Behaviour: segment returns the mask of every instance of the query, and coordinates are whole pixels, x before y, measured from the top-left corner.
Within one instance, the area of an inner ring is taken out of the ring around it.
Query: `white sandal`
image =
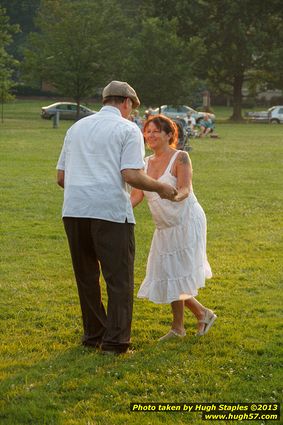
[[[167,333],[167,334],[160,338],[159,337],[159,341],[162,341],[174,338],[182,338],[186,336],[186,332],[184,330],[181,335],[180,333],[179,333],[172,329]]]
[[[209,330],[217,318],[216,314],[211,310],[207,309],[206,308],[205,315],[205,316],[203,320],[199,320],[199,323],[204,323],[205,325],[202,331],[198,331],[196,334],[196,336],[202,336],[206,334]]]

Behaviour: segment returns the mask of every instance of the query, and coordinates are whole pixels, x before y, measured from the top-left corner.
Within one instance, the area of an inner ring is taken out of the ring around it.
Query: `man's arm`
[[[172,186],[168,184],[160,182],[146,175],[144,171],[140,169],[125,169],[121,171],[121,172],[125,182],[138,189],[144,190],[152,192],[157,192],[161,198],[173,200],[177,193],[177,190]]]
[[[64,174],[65,174],[64,170],[60,170],[60,168],[57,172],[57,184],[63,188],[64,188]]]

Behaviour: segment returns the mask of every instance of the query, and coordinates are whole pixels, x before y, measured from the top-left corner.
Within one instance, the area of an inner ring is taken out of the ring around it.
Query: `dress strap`
[[[171,172],[171,170],[172,166],[180,151],[178,149],[173,155],[171,158],[165,171],[164,174],[170,172]]]
[[[145,163],[144,172],[147,173],[147,172],[149,161],[152,156],[151,154],[150,156],[148,156],[144,158]]]

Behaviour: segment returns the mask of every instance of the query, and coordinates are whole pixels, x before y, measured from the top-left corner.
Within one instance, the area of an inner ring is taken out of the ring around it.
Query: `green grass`
[[[5,121],[0,125],[1,179],[0,243],[1,325],[0,372],[1,380],[0,425],[44,425],[173,424],[189,423],[198,425],[203,423],[200,413],[130,413],[129,402],[276,402],[281,400],[280,355],[282,351],[282,317],[280,313],[282,282],[282,172],[283,126],[247,124],[217,124],[218,139],[193,139],[191,156],[194,170],[194,190],[207,215],[208,225],[208,255],[214,274],[213,278],[200,293],[198,300],[216,311],[219,318],[207,336],[198,340],[194,335],[196,324],[190,313],[186,313],[187,338],[158,345],[157,339],[169,329],[171,318],[170,307],[135,299],[132,333],[132,343],[136,353],[129,357],[106,358],[80,345],[81,325],[79,303],[66,240],[61,220],[62,191],[55,184],[55,167],[66,130],[71,122],[61,122],[59,129],[53,129],[50,121],[40,120],[40,108],[46,101],[17,101],[5,106]],[[136,208],[136,247],[135,292],[143,279],[153,228],[146,203]],[[222,118],[229,117],[229,111],[222,109]],[[265,421],[253,421],[259,425]]]

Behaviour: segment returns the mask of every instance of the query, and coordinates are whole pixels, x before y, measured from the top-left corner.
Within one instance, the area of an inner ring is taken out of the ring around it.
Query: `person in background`
[[[202,120],[200,120],[199,124],[200,130],[199,137],[205,137],[212,133],[214,128],[214,125],[212,120],[209,116],[208,114],[205,114]]]
[[[177,192],[172,186],[147,176],[144,172],[144,145],[142,133],[135,124],[127,120],[133,108],[139,107],[140,102],[134,89],[127,82],[113,81],[103,89],[103,106],[99,112],[78,121],[67,131],[57,166],[57,183],[64,188],[63,221],[68,240],[81,306],[84,332],[82,340],[83,345],[102,349],[103,354],[118,354],[128,352],[130,341],[133,301],[133,279],[135,246],[134,235],[134,217],[129,194],[126,189],[126,183],[142,190],[153,191],[164,199],[173,199]],[[106,282],[108,298],[107,314],[102,300],[100,284],[100,269]]]
[[[132,115],[133,117],[133,121],[140,129],[141,131],[143,127],[143,121],[139,114],[139,111],[138,110],[134,110]]]
[[[154,193],[138,189],[133,189],[131,195],[131,201],[134,208],[146,197],[156,228],[153,237],[147,264],[146,276],[138,292],[138,297],[148,299],[156,303],[171,303],[173,318],[171,330],[159,340],[184,337],[186,333],[184,326],[184,308],[188,307],[198,320],[197,336],[201,336],[207,333],[216,319],[215,312],[205,307],[195,299],[200,288],[204,287],[206,278],[210,278],[212,274],[206,255],[206,216],[193,191],[192,180],[192,164],[187,152],[175,150],[178,138],[176,123],[161,114],[147,120],[144,126],[144,136],[149,147],[154,154],[146,158],[145,171],[147,175],[160,181],[174,186],[179,191],[173,201],[162,200]]]
[[[152,112],[153,111],[151,107],[150,107],[145,111],[144,118],[146,120],[153,115]]]
[[[188,114],[188,123],[190,131],[190,135],[193,137],[196,137],[198,133],[197,131],[196,124],[196,120],[194,116],[192,115],[194,114]]]

